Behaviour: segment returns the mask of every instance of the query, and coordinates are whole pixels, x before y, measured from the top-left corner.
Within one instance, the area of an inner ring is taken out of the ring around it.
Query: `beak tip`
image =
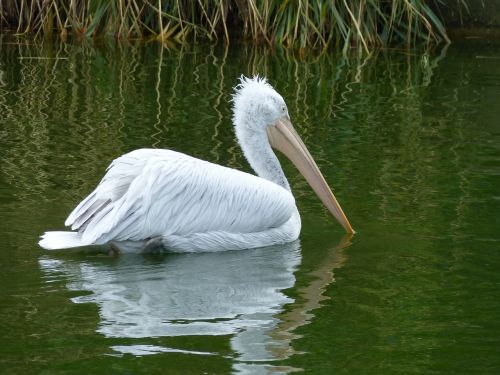
[[[353,235],[357,233],[356,232],[351,225],[347,219],[345,219],[346,221],[342,223],[341,221],[341,223],[345,230],[347,234]]]

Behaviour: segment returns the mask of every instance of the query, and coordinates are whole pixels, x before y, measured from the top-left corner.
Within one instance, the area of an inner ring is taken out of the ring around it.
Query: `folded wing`
[[[168,150],[141,149],[131,152],[113,161],[103,179],[96,189],[76,207],[67,220],[65,224],[79,231],[83,242],[89,244],[100,244],[115,240],[142,240],[158,236],[178,235],[182,236],[213,231],[225,231],[235,233],[253,233],[280,226],[290,218],[295,209],[294,198],[290,192],[273,183],[259,177],[197,159],[183,154]]]

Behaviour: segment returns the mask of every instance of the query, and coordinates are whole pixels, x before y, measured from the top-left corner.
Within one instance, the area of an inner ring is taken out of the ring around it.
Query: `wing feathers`
[[[73,230],[77,230],[85,226],[86,223],[105,206],[109,204],[111,200],[95,200],[85,212],[78,216],[71,226]]]
[[[264,179],[242,172],[217,165],[168,150],[138,150],[118,158],[112,163],[100,184],[71,214],[66,223],[75,227],[82,227],[82,242],[87,243],[104,243],[113,240],[141,240],[157,236],[174,235],[178,236],[215,231],[252,233],[279,226],[288,220],[295,210],[295,202],[290,192]]]

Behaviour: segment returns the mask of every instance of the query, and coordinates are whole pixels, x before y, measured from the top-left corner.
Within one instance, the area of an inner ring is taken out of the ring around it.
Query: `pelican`
[[[302,174],[323,203],[348,233],[354,233],[352,227],[309,152],[292,125],[284,99],[264,78],[256,76],[252,78],[241,77],[233,95],[233,122],[237,139],[247,160],[258,176],[218,165],[170,150],[160,149],[139,149],[123,155],[112,162],[98,186],[72,211],[65,223],[73,231],[50,231],[41,236],[39,246],[51,250],[84,246],[108,244],[117,252],[146,251],[158,248],[176,252],[197,252],[256,248],[291,242],[299,237],[301,226],[300,216],[288,181],[272,148],[284,153]]]

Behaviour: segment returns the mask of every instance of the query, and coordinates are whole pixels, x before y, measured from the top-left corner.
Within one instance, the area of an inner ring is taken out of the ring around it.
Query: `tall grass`
[[[244,0],[0,0],[0,26],[3,31],[10,30],[20,34],[50,35],[55,32],[64,37],[68,34],[91,37],[103,35],[111,35],[117,38],[141,38],[153,36],[159,39],[183,41],[188,37],[230,41],[243,39],[302,48],[311,47],[325,48],[334,45],[344,48],[358,46],[367,50],[374,46],[384,46],[396,43],[411,45],[420,42],[438,42],[448,40],[444,26],[434,10],[439,0]]]

